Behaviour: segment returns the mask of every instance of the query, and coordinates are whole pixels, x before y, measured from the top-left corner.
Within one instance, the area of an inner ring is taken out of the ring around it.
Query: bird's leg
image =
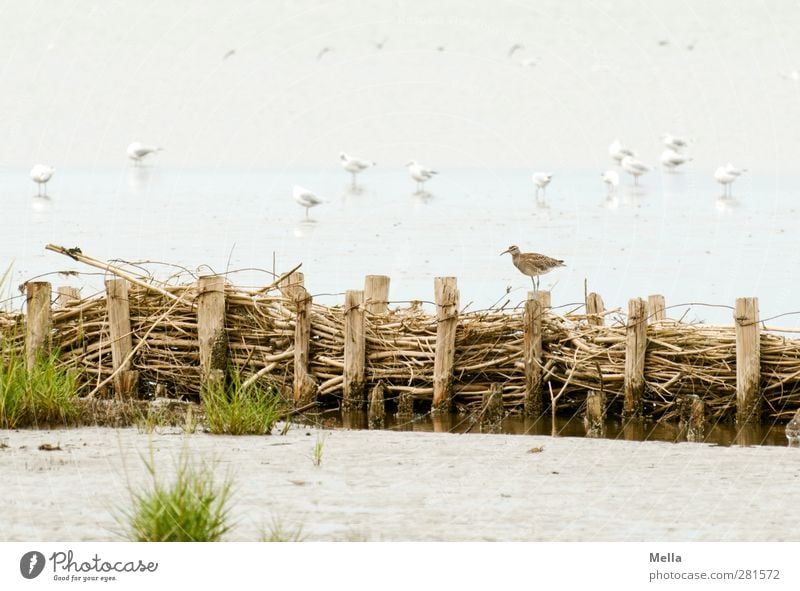
[[[638,175],[634,175],[634,183],[637,187],[638,185]]]
[[[532,286],[534,291],[536,291],[536,286],[533,275],[532,277],[531,275]]]
[[[356,174],[355,172],[351,172],[352,180],[352,187],[355,188],[356,186]]]

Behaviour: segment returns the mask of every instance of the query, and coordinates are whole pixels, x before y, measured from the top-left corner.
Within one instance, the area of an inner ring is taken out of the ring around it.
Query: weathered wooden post
[[[390,277],[381,275],[368,275],[365,277],[364,298],[364,303],[367,311],[371,314],[382,314],[388,312],[388,301],[390,282]]]
[[[698,395],[693,394],[685,397],[681,400],[679,428],[682,434],[685,434],[687,442],[696,442],[703,441],[705,436],[705,414],[704,403]]]
[[[302,284],[303,278],[302,273],[294,273],[288,277],[289,281],[284,292],[292,298],[296,313],[294,343],[294,367],[293,396],[295,405],[303,406],[315,401],[318,387],[316,381],[309,372],[311,335],[311,321],[312,299]]]
[[[342,411],[362,410],[366,407],[365,388],[365,370],[366,352],[365,332],[364,291],[348,290],[345,295],[344,312],[344,373]]]
[[[603,300],[600,295],[594,292],[590,292],[586,297],[586,311],[588,324],[595,326],[604,326],[604,317],[601,315],[605,312]]]
[[[736,356],[736,365],[737,379],[736,384],[737,403],[736,420],[737,424],[744,424],[760,420],[762,399],[760,385],[760,329],[758,303],[758,298],[737,298],[735,310]]]
[[[379,381],[373,388],[369,396],[368,417],[368,425],[370,429],[383,429],[385,422],[384,385]]]
[[[28,282],[25,284],[27,313],[26,324],[26,363],[28,370],[32,369],[39,355],[49,353],[51,342],[52,320],[51,297],[52,288],[50,282]]]
[[[128,291],[128,282],[124,279],[109,279],[105,281],[107,310],[111,343],[112,361],[112,368],[115,375],[113,382],[115,396],[119,399],[129,398],[135,394],[138,380],[138,372],[131,369],[131,362],[130,355],[133,348]]]
[[[480,431],[486,433],[500,433],[502,429],[502,422],[505,412],[502,395],[502,386],[498,383],[492,383],[489,390],[485,392],[482,397],[482,407],[480,419]]]
[[[586,407],[586,412],[584,416],[584,426],[587,437],[598,438],[604,437],[606,429],[605,424],[606,405],[605,400],[605,392],[596,390],[591,390],[587,392]]]
[[[647,342],[647,303],[639,297],[629,300],[628,320],[626,330],[626,350],[624,380],[623,419],[640,418],[642,413],[642,398],[644,391],[645,383],[644,379],[645,357]]]
[[[551,302],[551,291],[540,290],[535,292],[537,298],[544,310],[546,310],[552,307]]]
[[[666,320],[666,305],[664,296],[659,294],[653,294],[648,296],[647,308],[649,315],[649,322],[653,323]]]
[[[198,301],[197,312],[198,334],[202,385],[207,386],[224,384],[228,358],[228,340],[225,328],[225,308],[224,277],[216,275],[200,276],[198,282]]]
[[[434,364],[433,385],[433,401],[432,408],[434,412],[442,411],[446,412],[450,410],[451,403],[456,331],[458,319],[459,293],[457,287],[457,279],[453,277],[437,277],[434,281],[437,323],[437,331]]]
[[[59,308],[63,308],[73,301],[78,301],[81,299],[80,294],[80,289],[75,287],[67,286],[62,286],[57,289],[56,304]]]
[[[544,307],[534,291],[529,291],[523,314],[523,356],[526,384],[523,410],[525,415],[531,417],[538,417],[542,411],[542,332]]]
[[[398,418],[409,419],[413,417],[413,402],[414,398],[412,393],[404,391],[402,391],[398,394],[397,401],[397,413]]]

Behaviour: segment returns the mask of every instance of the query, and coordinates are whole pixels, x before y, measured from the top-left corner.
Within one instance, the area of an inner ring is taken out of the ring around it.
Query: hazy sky
[[[80,0],[69,2],[0,0],[0,167],[27,167],[38,161],[64,166],[97,167],[123,163],[126,144],[135,139],[164,146],[159,162],[166,166],[274,167],[334,164],[341,149],[399,167],[411,157],[437,166],[561,168],[606,167],[608,142],[618,137],[653,163],[661,150],[657,136],[666,131],[695,137],[695,166],[713,167],[728,160],[749,168],[797,170],[800,151],[800,82],[779,75],[800,68],[800,7],[796,1],[482,1],[243,1],[195,2]],[[515,42],[525,46],[509,59],[508,51]]]

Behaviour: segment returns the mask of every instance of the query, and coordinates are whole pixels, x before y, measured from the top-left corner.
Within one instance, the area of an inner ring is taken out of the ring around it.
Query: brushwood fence
[[[789,418],[800,405],[800,342],[760,322],[756,298],[737,299],[732,326],[696,324],[668,319],[663,296],[631,299],[627,310],[605,310],[599,295],[589,294],[583,307],[562,314],[551,306],[549,292],[532,292],[517,306],[475,311],[462,311],[455,277],[435,279],[435,313],[427,312],[419,302],[390,308],[388,277],[368,275],[363,289],[346,292],[342,306],[319,305],[304,287],[303,275],[294,268],[263,288],[238,288],[221,275],[202,276],[190,282],[158,282],[138,267],[100,261],[75,250],[51,245],[47,248],[104,271],[106,292],[82,299],[74,288],[61,288],[54,294],[48,282],[25,283],[26,310],[0,312],[0,335],[3,355],[23,352],[31,364],[42,349],[57,349],[60,363],[78,373],[82,397],[197,398],[202,387],[234,367],[245,383],[273,388],[297,405],[317,404],[351,410],[386,404],[402,413],[422,408],[443,411],[453,409],[476,413],[502,402],[503,411],[538,416],[545,411],[585,412],[587,422],[600,421],[609,413],[634,418],[752,421]]]

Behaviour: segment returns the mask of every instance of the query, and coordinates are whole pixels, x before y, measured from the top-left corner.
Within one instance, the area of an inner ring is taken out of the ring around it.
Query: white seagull
[[[623,158],[621,162],[621,166],[623,170],[634,177],[634,184],[638,186],[638,177],[650,171],[651,167],[647,164],[629,155]]]
[[[306,209],[306,218],[308,218],[309,209],[327,201],[327,200],[317,195],[313,192],[299,185],[295,185],[293,188],[293,196],[294,200]]]
[[[552,180],[553,173],[547,172],[536,172],[532,174],[532,179],[537,188],[536,191],[536,197],[539,198],[539,191],[541,190],[543,195],[544,195],[546,188]]]
[[[140,165],[141,161],[147,156],[152,153],[155,153],[163,150],[163,148],[155,146],[144,145],[140,142],[134,141],[127,147],[127,155],[133,161],[135,165]]]
[[[692,157],[680,153],[671,148],[661,152],[660,160],[663,166],[670,171],[674,171],[679,166],[692,160]]]
[[[429,180],[435,175],[438,174],[437,171],[431,169],[420,164],[414,160],[412,160],[405,164],[410,175],[417,183],[417,188],[418,192],[424,189],[424,183]]]
[[[660,136],[662,141],[666,147],[678,152],[688,147],[691,142],[689,139],[673,135],[669,133],[664,133]]]
[[[612,159],[618,164],[627,156],[634,157],[635,153],[631,150],[627,148],[625,148],[619,140],[614,140],[609,147],[609,154]]]
[[[356,187],[356,175],[376,165],[376,162],[361,159],[347,155],[343,151],[340,155],[341,167],[352,174],[352,185]]]
[[[615,192],[617,187],[619,184],[619,174],[614,170],[608,170],[601,174],[602,180],[606,185],[608,190],[608,194],[611,194]]]
[[[746,169],[739,169],[735,167],[730,163],[726,164],[727,165],[720,166],[715,170],[714,177],[717,181],[723,185],[724,189],[724,196],[731,196],[732,183],[742,174],[748,170]]]
[[[38,196],[46,196],[46,185],[53,175],[56,170],[50,166],[42,164],[35,164],[30,171],[30,176],[33,181],[37,183],[38,187]]]

